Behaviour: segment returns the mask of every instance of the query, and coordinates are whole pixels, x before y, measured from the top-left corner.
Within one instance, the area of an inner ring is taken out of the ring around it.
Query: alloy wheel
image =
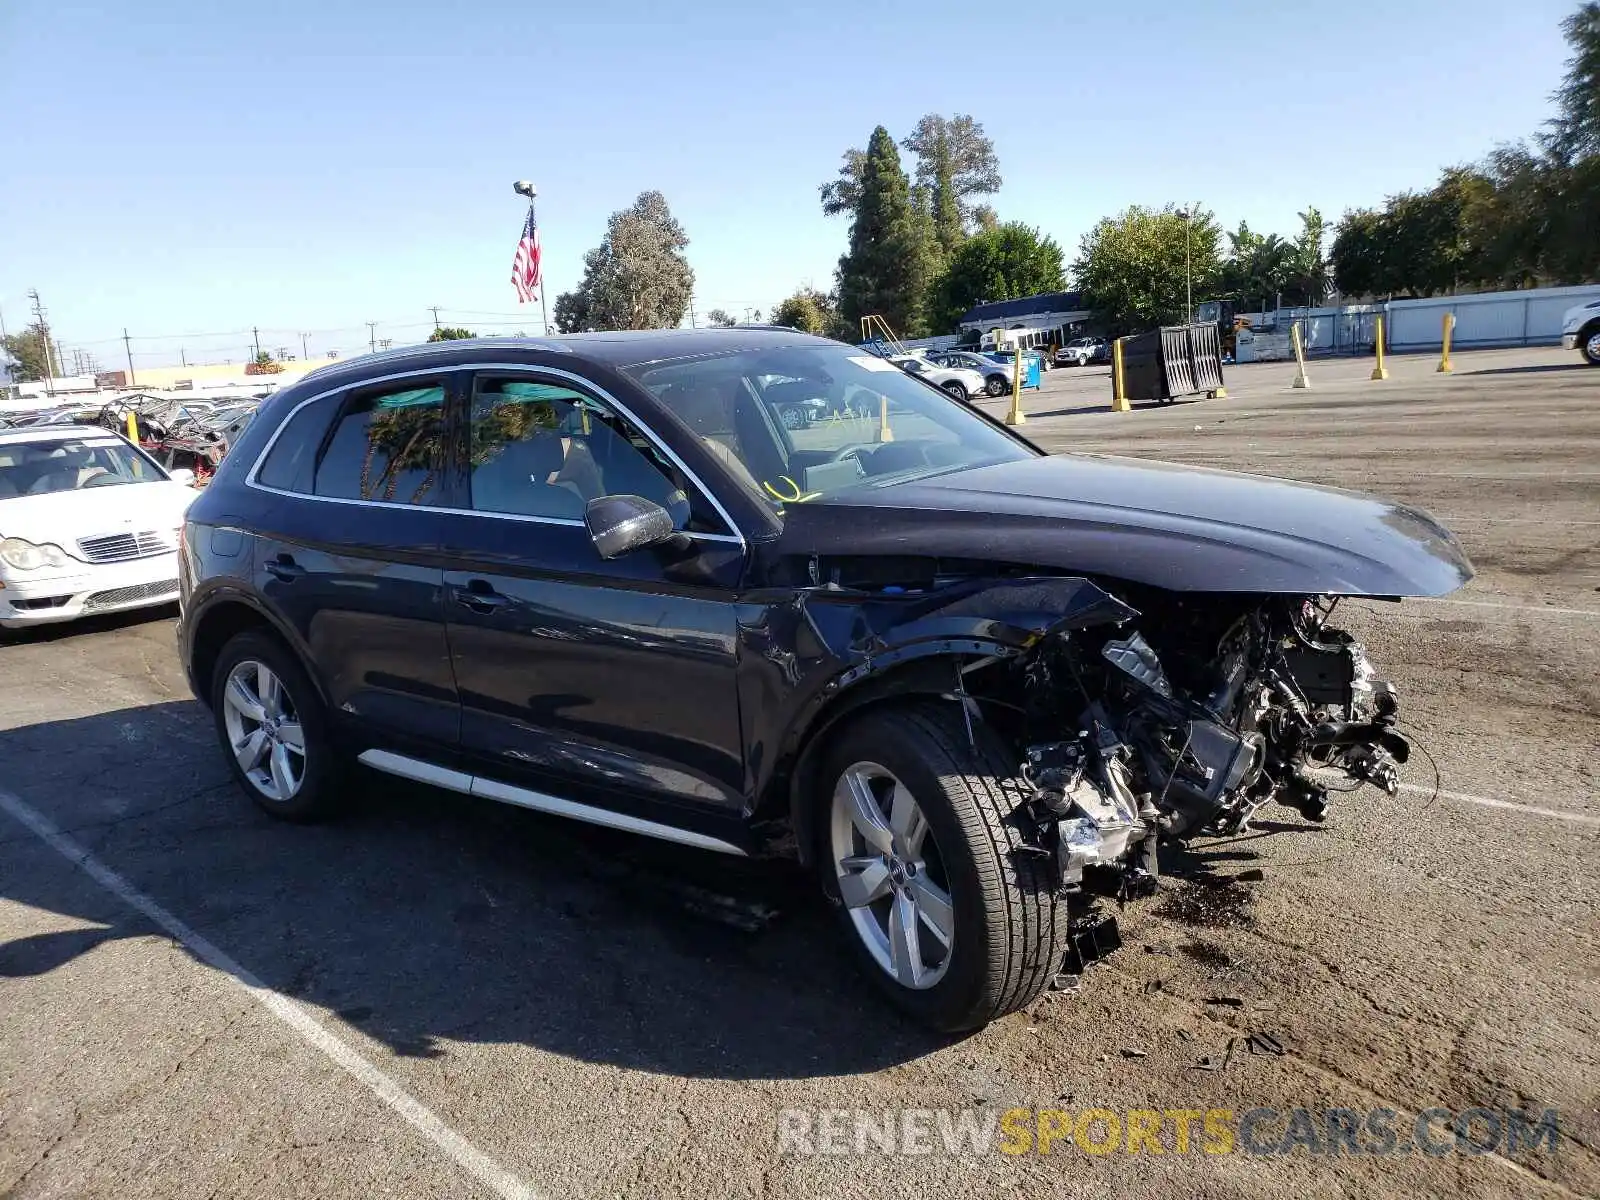
[[[1600,329],[1589,336],[1584,345],[1584,353],[1590,362],[1600,364]]]
[[[287,689],[271,669],[257,660],[247,659],[236,664],[228,675],[223,694],[223,712],[229,745],[243,775],[262,796],[271,801],[285,802],[295,797],[305,779],[306,753],[303,727]]]
[[[836,782],[831,804],[830,845],[841,898],[865,949],[881,969],[905,987],[922,991],[939,983],[948,968],[954,937],[953,904],[942,858],[926,818],[909,789],[886,768],[874,762],[857,762],[845,770]]]

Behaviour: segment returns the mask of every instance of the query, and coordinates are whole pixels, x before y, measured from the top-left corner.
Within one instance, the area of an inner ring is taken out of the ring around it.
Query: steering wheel
[[[822,461],[826,463],[833,463],[842,461],[847,458],[854,456],[860,461],[861,452],[871,452],[873,448],[870,444],[862,443],[854,443],[843,445]]]
[[[116,478],[108,469],[101,467],[90,468],[95,472],[79,484],[79,488],[88,488],[108,485],[116,482]]]

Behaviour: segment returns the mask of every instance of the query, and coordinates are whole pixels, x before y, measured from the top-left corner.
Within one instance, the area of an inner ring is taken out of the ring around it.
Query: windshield
[[[882,486],[974,466],[1037,456],[1037,451],[982,418],[960,402],[877,356],[848,347],[796,345],[677,361],[645,363],[625,370],[699,437],[745,486],[775,509],[856,488]]]
[[[149,459],[110,434],[67,437],[58,439],[0,444],[0,500],[93,488],[162,481],[165,477]]]

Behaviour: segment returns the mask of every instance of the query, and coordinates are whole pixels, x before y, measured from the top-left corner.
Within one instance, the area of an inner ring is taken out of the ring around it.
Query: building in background
[[[993,345],[995,332],[1017,331],[1035,335],[1025,340],[1043,345],[1060,345],[1083,332],[1091,315],[1084,298],[1080,292],[1058,292],[976,305],[960,318],[958,325],[964,343],[983,342]]]

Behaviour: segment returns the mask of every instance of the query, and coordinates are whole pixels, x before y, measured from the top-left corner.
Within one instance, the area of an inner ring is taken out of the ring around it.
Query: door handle
[[[453,589],[456,602],[471,611],[482,614],[490,613],[512,602],[510,598],[494,590],[488,582],[483,580],[472,580],[465,586],[458,586]]]
[[[277,558],[267,561],[264,565],[264,569],[275,578],[282,582],[290,582],[305,575],[307,569],[296,563],[292,556],[281,553]]]

